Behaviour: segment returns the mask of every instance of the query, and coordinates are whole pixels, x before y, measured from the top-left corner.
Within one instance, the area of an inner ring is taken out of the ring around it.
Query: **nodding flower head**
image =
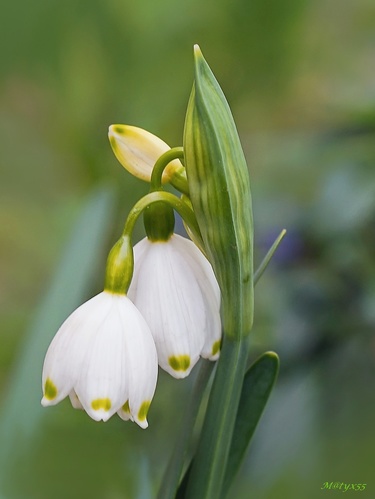
[[[71,314],[58,331],[50,344],[45,358],[42,377],[43,387],[42,406],[55,405],[69,394],[73,407],[84,409],[90,417],[97,421],[107,421],[116,411],[122,419],[135,421],[142,429],[147,427],[147,412],[154,394],[157,378],[157,356],[154,342],[148,326],[141,314],[127,296],[104,291],[82,305]]]
[[[139,242],[134,249],[134,277],[129,289],[129,295],[149,324],[157,349],[159,365],[174,377],[185,378],[201,356],[215,361],[219,356],[221,336],[220,303],[220,291],[210,264],[196,246],[190,240],[174,234],[166,241],[152,241],[146,238]]]

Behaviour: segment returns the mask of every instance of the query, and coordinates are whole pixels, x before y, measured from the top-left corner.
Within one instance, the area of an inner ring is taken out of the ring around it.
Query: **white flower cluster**
[[[189,240],[175,234],[167,241],[152,242],[145,238],[134,247],[135,262],[133,278],[128,295],[104,291],[85,303],[72,313],[63,324],[52,341],[46,355],[43,370],[43,406],[54,405],[69,395],[73,407],[82,408],[95,420],[107,421],[116,411],[122,419],[135,421],[142,429],[147,427],[147,413],[156,388],[158,364],[175,378],[186,377],[201,356],[214,361],[219,356],[221,336],[220,305],[220,292],[211,266],[197,247]]]

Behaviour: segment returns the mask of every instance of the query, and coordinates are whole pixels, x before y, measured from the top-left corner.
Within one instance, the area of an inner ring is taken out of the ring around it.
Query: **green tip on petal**
[[[130,410],[129,401],[128,399],[122,407],[122,409],[125,413],[130,414]]]
[[[115,137],[111,136],[109,136],[109,140],[112,148],[115,153],[117,153],[117,152],[119,148],[116,140]]]
[[[91,407],[96,411],[102,409],[105,411],[109,411],[111,408],[111,400],[108,398],[99,398],[101,399],[96,399],[91,402]]]
[[[148,413],[151,402],[152,401],[144,401],[141,406],[138,413],[138,417],[137,415],[139,421],[145,421]]]
[[[190,366],[191,360],[189,355],[182,355],[178,356],[173,356],[169,357],[168,362],[171,367],[176,371],[187,371]]]
[[[212,349],[212,354],[213,356],[217,354],[220,351],[221,347],[221,339],[217,341],[213,344]]]
[[[121,135],[125,135],[125,131],[124,126],[118,125],[112,125],[112,128],[111,126],[113,132],[118,134]]]
[[[50,378],[47,378],[45,383],[44,390],[44,395],[46,399],[51,400],[55,399],[57,395],[57,388]]]

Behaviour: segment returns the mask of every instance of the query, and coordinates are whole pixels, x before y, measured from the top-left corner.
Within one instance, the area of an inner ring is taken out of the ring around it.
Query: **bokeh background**
[[[118,236],[129,208],[148,186],[130,176],[117,162],[108,144],[107,129],[111,123],[128,123],[148,129],[173,146],[181,145],[184,115],[192,83],[192,45],[199,43],[230,102],[249,164],[253,188],[258,262],[283,226],[289,231],[269,270],[257,287],[252,359],[269,348],[278,352],[281,358],[280,377],[230,496],[237,499],[315,498],[336,492],[322,489],[324,482],[367,483],[360,497],[375,497],[374,467],[375,293],[375,6],[373,0],[157,0],[93,0],[27,1],[4,3],[1,16],[0,74],[0,305],[0,496],[4,499],[134,499],[154,497],[176,435],[193,379],[176,381],[161,373],[146,432],[115,417],[104,425],[93,422],[82,412],[72,410],[68,401],[48,410],[39,406],[41,365],[47,345],[61,322],[79,303],[101,290],[107,252]]]

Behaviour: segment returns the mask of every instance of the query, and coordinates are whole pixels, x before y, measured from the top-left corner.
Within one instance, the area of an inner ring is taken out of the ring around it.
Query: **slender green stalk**
[[[134,205],[127,218],[123,232],[123,237],[131,237],[135,224],[141,214],[150,204],[158,202],[165,202],[178,212],[183,219],[189,226],[197,240],[203,247],[203,243],[199,227],[196,220],[194,213],[190,207],[182,200],[173,194],[162,191],[155,192],[151,192],[143,197]]]
[[[188,445],[192,435],[197,416],[205,390],[215,364],[213,362],[202,360],[199,372],[192,393],[191,393],[179,435],[176,444],[165,472],[157,498],[160,499],[174,499],[176,494],[183,468],[186,458]]]
[[[173,208],[167,203],[159,202],[161,203],[154,203],[146,208],[144,212],[144,223],[146,234],[149,240],[154,242],[163,241],[168,241],[174,232],[175,218]],[[183,158],[183,147],[178,147],[167,151],[159,157],[154,166],[152,172],[150,184],[150,192],[163,192],[162,179],[163,173],[170,163],[176,159]],[[169,178],[174,177],[179,175],[180,170],[184,171],[184,167],[181,166],[180,168],[171,172]],[[185,182],[187,186],[186,173],[185,175]]]
[[[248,345],[249,341],[247,336],[238,341],[225,337],[212,388],[199,443],[190,474],[186,495],[185,499],[216,499],[220,496],[234,428],[248,355]]]
[[[269,250],[261,263],[259,267],[254,274],[254,285],[258,282],[261,277],[266,269],[275,252],[286,233],[286,229],[283,229]]]
[[[162,154],[156,162],[152,171],[151,180],[151,191],[162,190],[162,175],[165,169],[172,160],[185,158],[184,157],[183,147],[175,147]],[[186,194],[188,191],[185,169],[182,167],[180,172],[176,172],[174,176],[171,180],[172,186],[176,183],[182,187],[182,190],[176,186],[177,189]]]

